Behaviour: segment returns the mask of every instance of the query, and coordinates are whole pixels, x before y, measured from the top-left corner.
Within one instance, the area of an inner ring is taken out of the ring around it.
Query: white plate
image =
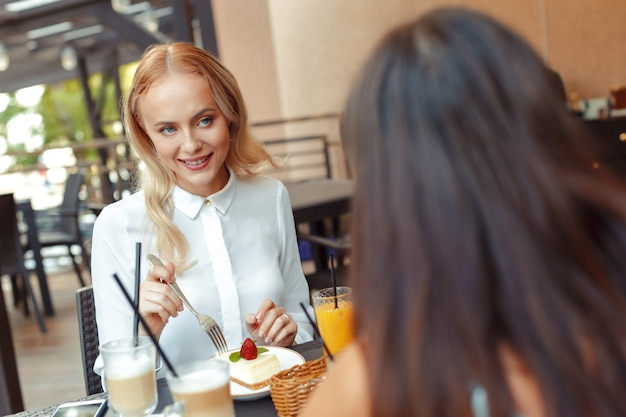
[[[262,346],[272,353],[276,355],[281,367],[281,371],[288,369],[296,365],[304,364],[305,360],[304,357],[299,353],[291,349],[280,347]],[[270,387],[269,385],[256,390],[252,390],[231,381],[230,386],[231,395],[235,400],[250,401],[262,398],[269,395],[270,391]],[[234,350],[227,353],[230,353],[239,350]]]

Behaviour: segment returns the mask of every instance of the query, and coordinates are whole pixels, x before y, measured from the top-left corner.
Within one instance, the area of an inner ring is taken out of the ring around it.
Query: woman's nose
[[[182,146],[185,151],[189,153],[196,151],[202,147],[202,143],[199,139],[194,136],[193,132],[189,131],[184,131],[184,137]]]

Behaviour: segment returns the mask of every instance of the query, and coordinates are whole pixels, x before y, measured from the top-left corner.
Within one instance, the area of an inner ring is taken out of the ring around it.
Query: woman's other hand
[[[259,344],[263,344],[277,346],[289,346],[293,345],[298,329],[297,323],[287,314],[285,308],[276,306],[272,300],[266,299],[261,304],[255,314],[247,314],[245,319],[247,329],[253,339],[255,339]]]

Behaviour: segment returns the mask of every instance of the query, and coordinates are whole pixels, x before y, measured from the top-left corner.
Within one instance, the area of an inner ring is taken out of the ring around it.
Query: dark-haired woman
[[[436,10],[392,31],[373,54],[352,92],[345,111],[344,140],[356,178],[352,234],[354,243],[351,271],[358,341],[343,353],[312,397],[302,417],[322,416],[431,417],[489,416],[494,417],[624,417],[626,412],[626,188],[610,173],[595,169],[586,131],[569,113],[552,87],[544,64],[528,44],[504,25],[481,13],[458,8]]]

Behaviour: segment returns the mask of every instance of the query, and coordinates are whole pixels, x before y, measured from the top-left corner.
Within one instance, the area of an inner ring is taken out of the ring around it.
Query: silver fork
[[[168,284],[181,300],[186,307],[194,314],[201,326],[210,337],[218,352],[221,354],[227,351],[228,347],[224,336],[217,322],[211,317],[203,314],[199,312],[193,307],[191,305],[176,282],[172,284]],[[150,263],[157,266],[163,266],[163,264],[159,258],[152,254],[148,254],[147,258]]]

